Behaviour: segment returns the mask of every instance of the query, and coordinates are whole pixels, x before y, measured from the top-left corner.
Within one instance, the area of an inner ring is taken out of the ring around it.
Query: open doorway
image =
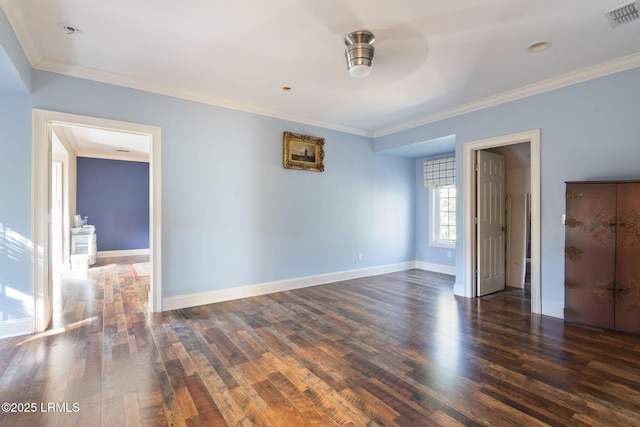
[[[521,142],[476,151],[476,187],[477,191],[476,204],[476,233],[477,295],[482,296],[509,288],[518,288],[530,291],[530,257],[529,253],[530,225],[530,142]]]
[[[530,202],[529,206],[530,216],[530,242],[529,246],[530,258],[531,298],[531,313],[542,314],[541,299],[540,265],[540,130],[531,131],[467,143],[463,147],[463,274],[464,282],[459,290],[459,294],[468,297],[477,297],[476,279],[477,259],[475,250],[476,246],[476,218],[475,214],[476,200],[476,179],[475,166],[476,152],[493,148],[524,143],[529,143],[530,160]]]
[[[48,220],[50,213],[52,197],[52,185],[53,156],[50,149],[54,138],[54,129],[63,129],[67,127],[77,127],[90,130],[99,130],[141,136],[147,139],[150,147],[149,156],[149,256],[150,268],[149,297],[149,310],[153,312],[162,310],[160,264],[160,129],[156,127],[42,110],[34,110],[34,123],[33,178],[34,187],[33,216],[33,239],[37,249],[34,258],[34,322],[33,331],[38,332],[45,330],[50,322],[53,310],[53,302],[52,271],[54,264],[52,246],[52,226]],[[75,211],[73,204],[69,209]]]
[[[505,169],[505,225],[506,229],[505,244],[505,285],[510,288],[530,289],[530,183],[531,179],[530,162],[530,142],[525,142],[487,149],[503,156]]]

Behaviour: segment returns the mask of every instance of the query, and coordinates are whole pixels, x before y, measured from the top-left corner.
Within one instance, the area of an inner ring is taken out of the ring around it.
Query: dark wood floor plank
[[[515,288],[475,300],[452,296],[452,276],[411,270],[162,313],[148,314],[149,277],[133,278],[128,264],[145,260],[140,257],[103,260],[84,277],[64,280],[51,331],[38,335],[0,340],[0,399],[7,402],[63,403],[79,405],[79,412],[0,413],[0,425],[253,426],[374,426],[527,425],[576,426],[640,425],[640,337],[572,324],[557,319],[531,315],[529,293]]]

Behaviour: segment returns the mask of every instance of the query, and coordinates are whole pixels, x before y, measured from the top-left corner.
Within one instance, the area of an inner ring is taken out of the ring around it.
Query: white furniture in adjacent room
[[[85,268],[96,263],[97,247],[97,237],[94,226],[87,225],[85,226],[72,229],[71,244],[71,265],[72,269],[80,269]]]

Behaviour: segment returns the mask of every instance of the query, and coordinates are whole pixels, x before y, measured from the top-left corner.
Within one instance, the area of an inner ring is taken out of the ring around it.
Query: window
[[[429,187],[432,208],[430,219],[430,245],[448,248],[454,248],[456,240],[456,189],[455,185],[437,187]]]

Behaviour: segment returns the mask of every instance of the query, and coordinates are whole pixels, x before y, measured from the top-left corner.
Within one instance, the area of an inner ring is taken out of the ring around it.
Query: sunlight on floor
[[[28,342],[42,338],[55,335],[76,329],[80,327],[88,325],[97,320],[97,316],[93,316],[93,317],[82,320],[66,326],[61,328],[57,328],[48,330],[44,332],[31,335],[26,339],[16,344],[18,346],[22,345]]]

